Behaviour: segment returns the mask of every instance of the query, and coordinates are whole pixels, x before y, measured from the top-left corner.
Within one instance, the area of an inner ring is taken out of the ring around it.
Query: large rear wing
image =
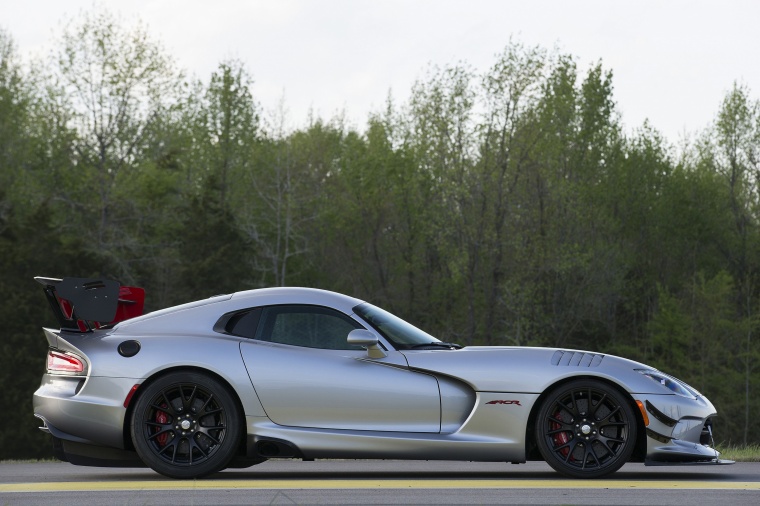
[[[143,288],[122,286],[116,281],[104,279],[78,278],[58,278],[34,277],[35,281],[43,285],[48,302],[63,330],[86,332],[99,328],[106,327],[143,314],[145,293]]]

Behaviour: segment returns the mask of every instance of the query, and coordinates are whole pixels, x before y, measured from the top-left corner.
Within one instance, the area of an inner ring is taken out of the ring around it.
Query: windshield
[[[428,344],[440,341],[409,323],[386,311],[368,303],[364,303],[353,308],[354,313],[359,316],[367,322],[376,330],[398,348],[403,349],[408,349],[418,345]]]

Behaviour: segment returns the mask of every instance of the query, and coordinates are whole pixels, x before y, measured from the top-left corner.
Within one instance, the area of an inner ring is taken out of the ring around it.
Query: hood
[[[654,382],[637,373],[636,369],[650,368],[643,364],[616,356],[585,351],[560,348],[516,347],[475,347],[454,350],[403,351],[410,367],[418,370],[455,377],[469,384],[474,390],[522,393],[540,393],[553,384],[565,378],[581,376],[598,377],[612,381],[631,393],[662,393]]]

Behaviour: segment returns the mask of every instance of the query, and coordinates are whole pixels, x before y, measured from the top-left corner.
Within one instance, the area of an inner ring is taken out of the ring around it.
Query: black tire
[[[536,421],[535,432],[538,446],[543,457],[555,470],[567,476],[577,478],[599,478],[615,472],[630,459],[636,444],[636,419],[626,395],[616,388],[601,381],[588,379],[572,381],[550,391],[542,403]]]
[[[242,417],[237,402],[221,382],[206,374],[191,372],[174,372],[159,378],[144,388],[136,402],[131,421],[131,434],[135,449],[143,462],[157,472],[168,477],[181,479],[198,478],[224,469],[235,455],[243,434]]]

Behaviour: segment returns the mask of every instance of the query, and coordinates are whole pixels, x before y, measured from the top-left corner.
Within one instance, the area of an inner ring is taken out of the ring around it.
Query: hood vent
[[[554,353],[551,360],[551,364],[557,366],[595,367],[599,365],[604,357],[604,355],[600,354],[577,351],[571,351],[559,350]]]

